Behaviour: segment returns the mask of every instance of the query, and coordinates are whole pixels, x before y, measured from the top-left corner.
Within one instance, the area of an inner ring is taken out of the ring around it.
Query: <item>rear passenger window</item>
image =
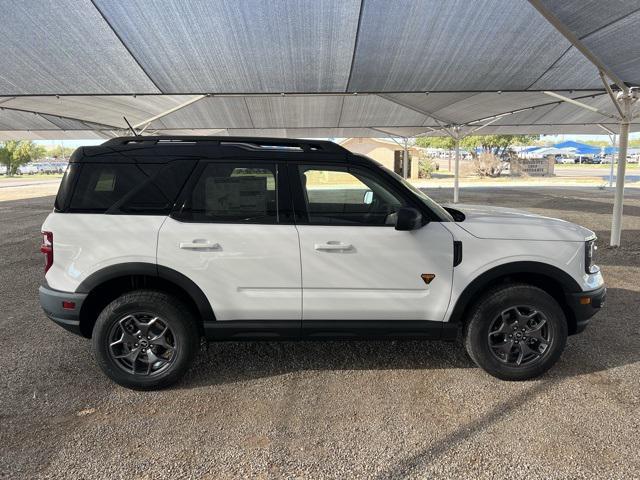
[[[241,223],[263,223],[270,224],[278,222],[277,175],[276,165],[265,163],[256,165],[237,163],[210,163],[203,169],[201,174],[187,198],[182,210],[177,217],[184,220],[200,222]]]
[[[76,187],[71,200],[69,211],[73,212],[154,215],[165,215],[169,213],[179,192],[194,166],[194,161],[176,161],[166,164],[82,164]]]

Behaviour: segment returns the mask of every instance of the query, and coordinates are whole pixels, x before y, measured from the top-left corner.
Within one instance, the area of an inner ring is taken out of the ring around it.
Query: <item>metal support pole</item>
[[[624,115],[620,123],[619,144],[618,162],[614,203],[611,233],[610,245],[615,247],[620,246],[624,193],[625,173],[629,131],[631,119],[631,106],[634,100],[634,96],[632,92],[620,92],[618,96],[618,100],[621,104]]]
[[[454,203],[458,203],[459,199],[459,174],[460,152],[460,140],[459,129],[457,126],[454,130],[455,134],[454,141],[455,139],[455,163],[454,170],[455,168],[454,177]]]
[[[408,156],[408,139],[406,138],[404,139],[403,158],[403,178],[407,179],[408,177],[408,161],[409,163]]]
[[[610,170],[609,181],[609,187],[612,187],[613,183],[613,175],[614,165],[616,157],[615,149],[616,143],[616,134],[612,134],[610,137],[611,142],[614,149],[612,153],[611,160]],[[603,159],[605,157],[604,153],[603,155]]]

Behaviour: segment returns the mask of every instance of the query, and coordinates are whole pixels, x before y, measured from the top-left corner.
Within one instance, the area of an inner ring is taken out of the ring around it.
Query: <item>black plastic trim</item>
[[[120,277],[130,275],[137,275],[158,276],[158,270],[157,265],[151,263],[137,262],[127,262],[109,266],[95,272],[90,275],[79,284],[75,291],[77,293],[89,293],[98,286],[110,280]]]
[[[269,340],[292,339],[306,340],[325,339],[409,339],[413,338],[430,339],[456,340],[459,330],[459,325],[445,322],[413,320],[310,320],[301,322],[297,320],[234,320],[228,321],[204,322],[204,329],[206,337],[211,340]]]
[[[140,275],[161,278],[175,284],[186,292],[194,302],[202,319],[207,321],[215,318],[212,308],[207,298],[199,287],[191,280],[183,274],[165,266],[141,262],[130,262],[110,266],[95,272],[84,280],[76,289],[76,293],[83,293],[87,294],[100,285],[110,280],[120,277],[124,277],[132,275]]]
[[[286,147],[297,148],[306,153],[312,152],[335,153],[343,154],[349,151],[334,142],[323,140],[309,140],[285,138],[253,137],[241,137],[225,136],[221,137],[211,136],[184,136],[175,135],[171,136],[151,136],[119,137],[110,139],[101,145],[106,146],[115,146],[149,144],[161,147],[170,146],[182,143],[191,144],[208,144],[218,146],[222,148],[240,148],[263,151],[263,148],[278,147]]]
[[[575,318],[575,331],[569,333],[573,334],[582,332],[588,325],[592,317],[601,309],[605,302],[606,298],[606,288],[604,286],[592,291],[590,291],[566,294],[567,305],[571,310]],[[590,299],[590,303],[586,304],[580,304],[580,299],[585,297]]]
[[[550,281],[557,282],[562,288],[565,294],[583,291],[580,286],[569,274],[558,268],[544,263],[536,262],[523,261],[521,262],[513,262],[495,267],[480,275],[467,286],[458,299],[452,313],[449,321],[456,323],[464,321],[463,315],[467,307],[477,296],[482,291],[491,285],[496,280],[502,277],[519,274],[534,274],[548,277]]]
[[[453,266],[455,267],[461,264],[463,257],[463,246],[462,241],[456,240],[453,243]]]
[[[206,338],[210,340],[260,340],[297,339],[300,335],[300,320],[231,320],[229,321],[207,321],[203,323],[204,330]]]
[[[39,287],[39,299],[41,307],[48,318],[67,330],[77,335],[81,335],[80,326],[80,314],[83,303],[88,294],[80,293],[65,292],[53,289],[44,284]],[[62,301],[73,301],[76,305],[75,309],[71,310],[67,310],[62,307]]]

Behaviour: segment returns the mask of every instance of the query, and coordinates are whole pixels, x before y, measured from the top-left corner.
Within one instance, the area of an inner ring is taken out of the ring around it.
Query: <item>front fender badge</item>
[[[421,277],[425,283],[427,285],[431,283],[431,281],[435,278],[435,274],[429,273],[425,273],[421,274]]]

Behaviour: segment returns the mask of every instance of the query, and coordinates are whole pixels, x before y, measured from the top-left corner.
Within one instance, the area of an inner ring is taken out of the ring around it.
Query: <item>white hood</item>
[[[594,236],[593,232],[586,228],[563,220],[534,214],[524,211],[501,207],[457,204],[445,205],[445,206],[462,212],[467,218],[463,221],[456,224],[477,238],[496,239],[529,240],[556,241],[584,241],[588,238]]]

